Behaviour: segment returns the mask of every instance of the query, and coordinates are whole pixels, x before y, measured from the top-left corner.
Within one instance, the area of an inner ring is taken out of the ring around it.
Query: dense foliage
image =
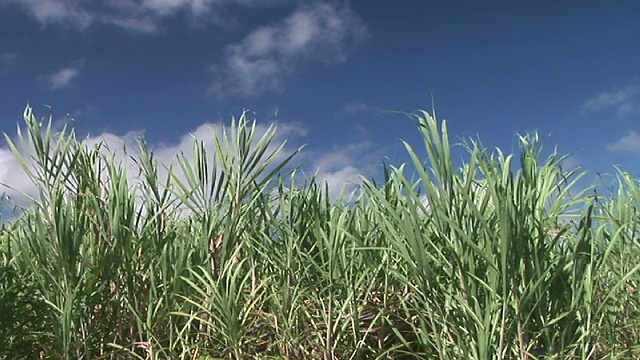
[[[261,138],[245,113],[220,135],[212,134],[216,145],[213,154],[202,142],[194,141],[193,153],[180,155],[166,176],[143,141],[133,155],[136,169],[119,162],[103,145],[88,146],[66,128],[56,133],[26,108],[24,128],[16,142],[7,139],[37,188],[33,203],[18,219],[4,223],[0,235],[0,356],[9,359],[255,359],[570,359],[639,358],[640,350],[638,275],[640,252],[638,243],[640,192],[637,181],[620,171],[616,193],[608,197],[575,186],[584,173],[577,170],[563,172],[558,154],[543,158],[537,135],[521,136],[519,154],[509,155],[486,149],[477,141],[466,142],[467,164],[455,168],[446,127],[425,112],[412,113],[424,138],[427,159],[420,159],[410,144],[404,144],[414,162],[398,167],[386,166],[383,185],[364,178],[362,187],[350,200],[329,198],[326,187],[300,181],[295,171],[284,173],[293,155],[282,157],[282,146],[272,143],[276,129],[272,126]],[[420,176],[409,180],[408,169]]]

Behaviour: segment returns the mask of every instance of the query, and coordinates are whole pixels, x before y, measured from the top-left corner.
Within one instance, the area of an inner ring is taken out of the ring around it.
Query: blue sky
[[[299,159],[333,185],[356,180],[358,175],[380,175],[376,166],[386,155],[397,162],[407,161],[399,138],[421,147],[420,137],[412,121],[395,114],[377,115],[380,110],[431,110],[432,93],[439,118],[448,119],[452,138],[478,135],[485,145],[513,151],[517,134],[536,130],[550,147],[575,154],[567,166],[583,165],[588,170],[611,172],[615,163],[635,173],[640,147],[640,3],[636,1],[549,1],[527,2],[501,1],[409,1],[397,2],[362,0],[342,1],[234,0],[0,0],[0,130],[12,135],[28,102],[40,116],[48,116],[50,104],[54,118],[62,121],[67,113],[75,117],[78,132],[92,135],[92,140],[122,141],[142,134],[167,161],[189,142],[189,133],[206,136],[206,124],[226,124],[245,109],[253,109],[260,124],[267,126],[277,113],[281,140],[289,138],[289,151],[304,143],[309,144]],[[25,178],[15,174],[16,165],[4,144],[0,148],[0,181],[20,187]]]

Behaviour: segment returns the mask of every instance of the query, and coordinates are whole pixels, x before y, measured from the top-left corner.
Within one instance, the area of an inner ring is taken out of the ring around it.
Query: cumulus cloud
[[[615,142],[606,145],[606,149],[611,152],[640,153],[640,135],[635,131],[629,131],[629,133]]]
[[[194,140],[201,140],[205,143],[205,147],[209,154],[215,154],[215,147],[213,139],[213,133],[221,135],[222,131],[222,123],[204,123],[193,131],[180,137],[178,141],[150,146],[158,163],[159,178],[162,183],[166,179],[169,167],[176,164],[177,155],[182,154],[190,161],[194,160],[193,145]],[[140,132],[130,132],[123,135],[119,135],[111,133],[105,133],[80,139],[84,146],[91,148],[98,144],[102,144],[101,151],[126,169],[129,175],[132,186],[142,181],[139,174],[139,167],[133,159],[136,158],[137,139],[144,134]],[[28,201],[28,197],[37,197],[37,189],[22,167],[20,163],[8,147],[0,148],[0,194],[4,193],[11,198],[14,203],[23,204]],[[21,155],[27,159],[31,156],[28,146],[22,146],[19,139],[13,140],[20,149]],[[284,139],[284,135],[277,135],[275,141],[270,150],[274,150]],[[276,161],[281,160],[294,150],[290,147],[286,147]],[[257,132],[258,137],[264,134],[269,126],[263,125],[257,125]],[[30,163],[31,169],[33,169],[33,163]],[[107,180],[105,173],[103,181]],[[184,176],[179,175],[184,181]]]
[[[77,61],[70,65],[62,68],[58,70],[53,73],[46,76],[45,79],[49,86],[53,89],[61,89],[66,87],[80,74],[83,63],[82,61]]]
[[[233,5],[246,7],[255,6],[268,6],[280,3],[287,2],[287,0],[260,1],[256,0],[0,0],[0,4],[18,6],[33,18],[44,26],[55,25],[61,25],[81,30],[98,25],[112,25],[127,30],[146,33],[157,32],[161,27],[161,23],[166,19],[181,14],[185,14],[193,19],[217,22],[224,21],[223,8]]]
[[[359,186],[361,182],[360,176],[366,175],[370,168],[367,162],[374,147],[371,142],[361,142],[330,148],[313,148],[313,143],[308,152],[304,152],[294,159],[292,166],[303,165],[304,168],[311,168],[318,184],[328,184],[330,197],[335,200],[343,189],[348,194]],[[177,154],[184,154],[189,159],[193,159],[193,139],[202,140],[209,153],[214,153],[213,133],[222,134],[223,123],[201,125],[188,134],[183,135],[178,142],[158,145],[154,151],[159,162],[163,164],[170,164]],[[308,129],[298,122],[279,122],[276,135],[267,152],[273,151],[285,140],[298,140],[308,135]],[[297,147],[287,145],[274,160],[274,164],[282,163]],[[256,139],[261,138],[267,131],[269,125],[257,123]]]
[[[331,198],[337,198],[343,188],[350,194],[360,183],[360,176],[371,170],[362,166],[373,148],[373,143],[363,142],[335,148],[313,150],[309,153],[305,152],[293,160],[292,166],[301,165],[312,169],[319,184],[328,183]],[[188,160],[194,160],[193,147],[194,140],[202,141],[209,154],[215,154],[214,134],[222,134],[223,122],[206,123],[170,142],[150,145],[159,164],[159,175],[161,180],[166,179],[168,167],[175,164],[176,157],[181,153]],[[104,145],[103,150],[128,170],[133,185],[139,182],[138,168],[132,159],[136,157],[132,151],[137,148],[136,139],[144,134],[140,132],[130,132],[123,135],[108,133],[86,137],[82,140],[84,144],[91,147],[99,143]],[[0,147],[0,194],[4,192],[13,199],[24,199],[23,195],[36,196],[37,189],[22,169],[18,161],[8,147]],[[268,152],[275,150],[284,140],[297,141],[307,134],[307,129],[298,122],[278,122],[278,130]],[[274,164],[281,162],[298,148],[289,142],[275,160]],[[256,139],[263,137],[270,124],[258,122],[256,128]],[[28,157],[28,152],[25,147],[21,153]]]
[[[35,187],[30,181],[26,173],[22,169],[19,163],[11,151],[7,148],[0,148],[0,194],[5,192],[14,196],[14,197],[19,196],[21,192],[32,195],[34,195]]]
[[[586,100],[581,107],[582,114],[604,111],[610,111],[617,116],[626,116],[640,112],[640,86],[631,85],[620,89],[602,92]]]
[[[336,199],[343,190],[347,195],[358,189],[361,184],[361,177],[369,175],[375,162],[371,155],[374,145],[368,141],[363,141],[342,146],[338,146],[324,151],[316,151],[316,153],[311,155],[314,159],[311,164],[313,168],[316,182],[321,185],[327,184],[329,189],[329,194],[332,199]]]
[[[291,15],[279,22],[256,29],[239,42],[228,45],[224,50],[224,60],[210,67],[214,77],[210,90],[216,95],[235,94],[252,96],[266,92],[281,90],[283,80],[304,65],[312,62],[337,63],[346,60],[350,48],[367,38],[367,29],[361,19],[347,6],[340,7],[327,3],[314,2],[314,3],[300,5]]]

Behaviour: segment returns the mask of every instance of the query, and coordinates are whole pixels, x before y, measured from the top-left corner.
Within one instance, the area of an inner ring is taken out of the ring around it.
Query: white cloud
[[[227,46],[224,51],[224,60],[210,68],[215,78],[210,90],[215,94],[220,95],[230,94],[257,95],[264,92],[281,90],[283,80],[304,65],[313,62],[336,63],[346,60],[350,48],[365,39],[367,35],[366,27],[358,16],[347,7],[339,7],[326,3],[315,2],[299,6],[291,15],[279,22],[256,29],[239,42]]]
[[[292,166],[303,164],[308,169],[312,169],[319,184],[328,184],[331,198],[336,199],[344,187],[347,196],[361,184],[360,176],[366,176],[373,164],[368,162],[373,145],[369,141],[328,149],[317,149],[310,151],[305,151],[293,160]],[[209,154],[215,154],[213,134],[221,134],[223,123],[206,123],[199,126],[192,131],[179,137],[176,141],[150,145],[159,164],[159,176],[161,181],[167,178],[167,168],[172,164],[176,165],[175,161],[178,154],[184,154],[188,160],[194,160],[193,147],[194,139],[202,140]],[[100,142],[104,143],[103,151],[108,152],[116,162],[120,163],[128,169],[132,185],[139,183],[137,166],[130,157],[135,155],[132,151],[137,149],[136,139],[143,134],[139,132],[130,132],[123,135],[108,133],[86,137],[83,141],[85,145],[92,146]],[[24,200],[22,192],[36,197],[36,188],[31,182],[9,149],[0,147],[0,194],[6,192],[13,199]],[[267,153],[272,151],[286,140],[296,141],[307,133],[307,128],[296,122],[279,122],[275,137]],[[289,142],[275,160],[274,164],[280,163],[298,147]],[[258,122],[256,129],[256,140],[263,136],[268,128],[268,124]],[[174,167],[181,179],[179,167]],[[127,145],[127,152],[123,150],[123,145]],[[23,155],[29,155],[23,151]]]
[[[620,89],[602,92],[586,100],[582,105],[581,110],[583,114],[607,110],[618,116],[625,116],[637,113],[640,109],[640,86],[630,85]]]
[[[346,120],[352,123],[353,130],[358,136],[366,138],[370,137],[370,131],[368,126],[363,120],[371,119],[375,116],[379,115],[384,111],[367,103],[356,101],[346,102],[335,114],[337,119]]]
[[[171,164],[175,165],[176,155],[183,153],[189,161],[194,159],[193,148],[193,140],[202,140],[208,153],[215,154],[214,134],[222,135],[223,123],[206,123],[199,126],[191,132],[183,135],[176,141],[168,143],[152,144],[151,148],[158,163],[160,180],[166,179],[167,169]],[[130,132],[123,135],[108,133],[92,136],[81,139],[85,145],[91,147],[99,143],[105,145],[102,149],[105,154],[110,154],[116,162],[121,164],[128,169],[133,184],[139,183],[138,168],[131,157],[135,157],[135,152],[137,148],[136,139],[144,134],[140,132]],[[0,194],[5,192],[14,199],[24,199],[23,192],[31,196],[36,196],[36,188],[22,168],[19,162],[8,147],[0,147]],[[287,139],[295,139],[306,134],[306,128],[298,122],[280,123],[274,139],[266,153],[268,154],[279,146]],[[281,162],[295,150],[291,145],[287,145],[275,159],[274,163]],[[255,142],[262,137],[268,129],[269,125],[257,122]],[[22,156],[30,157],[27,146],[21,152]],[[16,138],[15,143],[21,147],[20,143]],[[123,146],[127,147],[126,153]]]
[[[127,30],[134,32],[141,33],[153,33],[159,31],[159,26],[158,22],[153,19],[146,17],[124,17],[108,15],[103,16],[103,22],[113,25],[122,29]]]
[[[82,61],[77,61],[70,65],[62,68],[51,74],[46,77],[46,81],[52,89],[61,89],[66,87],[80,74],[83,63]]]
[[[3,4],[12,4],[19,5],[31,16],[44,25],[62,24],[74,27],[80,29],[86,29],[95,19],[95,14],[87,10],[82,4],[87,2],[83,0],[5,0]]]
[[[5,192],[14,196],[15,198],[20,192],[24,192],[33,195],[35,190],[35,186],[30,181],[26,174],[22,169],[19,163],[9,148],[0,148],[0,194]]]
[[[5,66],[13,64],[19,57],[19,54],[10,52],[8,53],[4,53],[0,55],[0,66]]]
[[[17,53],[11,52],[5,53],[0,53],[0,76],[4,75],[9,72],[17,66],[18,60],[21,56]]]
[[[581,163],[581,159],[575,155],[567,157],[560,162],[561,168],[562,166],[563,171],[572,171],[582,166]]]
[[[161,27],[161,23],[166,19],[181,14],[185,14],[193,20],[212,22],[225,22],[226,18],[223,13],[224,8],[234,5],[246,7],[261,6],[269,6],[289,1],[289,0],[261,1],[255,0],[97,0],[0,0],[0,5],[18,5],[29,15],[44,26],[53,25],[62,25],[81,30],[98,25],[112,25],[127,30],[145,33],[157,32]]]
[[[313,157],[312,168],[316,171],[315,176],[316,182],[321,185],[328,184],[330,197],[335,200],[344,189],[346,195],[349,195],[361,185],[361,176],[367,176],[371,169],[372,164],[367,161],[371,160],[369,154],[373,148],[372,142],[366,142],[353,143],[346,146],[335,147],[327,151],[320,152],[310,155]]]
[[[606,145],[606,149],[611,152],[619,152],[636,153],[640,153],[640,135],[635,131],[630,131],[627,135],[621,138],[614,143],[608,144]]]
[[[369,104],[363,102],[357,101],[352,101],[343,105],[339,115],[356,115],[365,114],[372,115],[375,113],[381,112],[381,110]]]
[[[213,11],[220,6],[221,1],[217,0],[109,0],[107,10],[100,13],[100,18],[102,22],[114,25],[124,29],[129,30],[146,33],[150,33],[158,31],[161,27],[162,20],[176,16],[181,13],[186,14],[194,19],[201,19],[206,16],[215,19],[218,17]]]

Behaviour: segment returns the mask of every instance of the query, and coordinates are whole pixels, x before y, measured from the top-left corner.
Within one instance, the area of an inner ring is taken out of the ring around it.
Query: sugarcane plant
[[[83,140],[69,127],[56,128],[51,118],[39,120],[29,106],[15,137],[4,136],[33,186],[22,195],[5,183],[13,198],[21,197],[24,210],[2,223],[0,233],[0,357],[15,359],[49,358],[58,359],[399,359],[633,359],[640,356],[640,317],[638,219],[640,184],[626,172],[618,169],[616,186],[608,194],[593,186],[582,186],[588,174],[579,168],[567,171],[561,166],[566,157],[547,149],[535,133],[518,136],[519,151],[513,155],[487,148],[476,138],[451,144],[446,123],[423,111],[409,114],[425,142],[420,147],[404,142],[410,163],[382,166],[382,181],[362,177],[358,190],[335,198],[328,185],[306,175],[295,159],[302,147],[287,153],[285,143],[276,143],[277,126],[260,126],[246,110],[228,126],[213,127],[209,138],[193,138],[193,145],[165,163],[142,138],[127,148]],[[457,148],[466,155],[463,164],[457,164],[451,153]]]

